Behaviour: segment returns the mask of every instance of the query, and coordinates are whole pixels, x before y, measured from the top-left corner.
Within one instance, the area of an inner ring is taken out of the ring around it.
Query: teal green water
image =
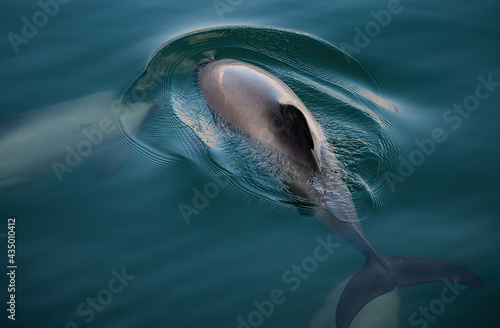
[[[312,1],[217,1],[76,2],[49,7],[46,22],[37,1],[5,1],[0,5],[1,53],[1,131],[9,126],[10,118],[37,108],[110,89],[117,97],[134,86],[150,55],[163,43],[196,29],[211,27],[212,34],[199,39],[186,37],[165,51],[181,54],[164,60],[166,67],[176,67],[153,92],[163,95],[161,106],[139,135],[141,152],[125,151],[127,162],[112,174],[101,174],[109,158],[116,158],[107,149],[86,160],[60,183],[52,172],[31,181],[0,190],[0,219],[2,327],[239,327],[239,316],[252,327],[307,327],[333,288],[363,267],[364,257],[341,239],[288,203],[296,201],[251,163],[246,152],[230,147],[236,140],[205,133],[210,122],[197,97],[194,79],[188,78],[204,50],[216,49],[216,55],[245,59],[267,69],[290,84],[317,117],[344,167],[341,173],[351,189],[369,241],[383,253],[437,258],[469,268],[486,282],[482,289],[466,288],[452,301],[443,298],[444,283],[425,284],[400,290],[398,320],[400,327],[495,327],[500,289],[498,278],[498,203],[500,119],[499,23],[500,6],[493,1],[471,2],[393,1]],[[16,216],[16,322],[7,319],[7,219]],[[336,243],[334,252],[301,279],[291,269],[313,255],[319,238]],[[212,27],[228,24],[246,24],[275,27],[302,33],[246,29],[232,36]],[[199,190],[213,196],[205,207],[187,218],[178,210],[181,203],[194,208],[193,199]],[[254,305],[270,299],[273,290],[283,291],[270,313]],[[24,17],[31,22],[38,18],[37,35],[23,34]],[[351,62],[331,43],[354,56]],[[183,119],[168,120],[170,112]],[[427,316],[421,313],[420,308],[430,308]]]

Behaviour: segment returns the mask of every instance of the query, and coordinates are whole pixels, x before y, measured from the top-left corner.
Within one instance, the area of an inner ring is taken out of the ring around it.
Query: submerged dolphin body
[[[251,64],[231,59],[221,59],[212,61],[205,60],[200,63],[198,70],[198,81],[200,89],[212,110],[243,133],[257,139],[267,147],[273,148],[285,155],[289,160],[287,165],[295,187],[308,196],[318,207],[316,218],[329,228],[337,233],[367,257],[365,265],[347,284],[339,300],[336,312],[336,324],[338,328],[347,328],[360,310],[369,302],[375,298],[391,291],[397,286],[410,286],[418,283],[450,280],[479,288],[484,282],[473,273],[461,267],[438,260],[385,255],[378,253],[365,238],[349,191],[343,182],[329,173],[329,164],[334,156],[327,146],[326,139],[320,126],[295,93],[283,82],[268,72]]]
[[[127,133],[133,136],[140,126],[147,114],[146,105],[140,104],[130,108],[120,108],[114,106],[115,96],[113,92],[107,91],[88,95],[78,98],[34,110],[5,122],[0,125],[0,189],[37,177],[52,171],[57,179],[61,182],[83,162],[89,157],[104,153],[109,157],[105,166],[100,169],[100,175],[107,175],[111,171],[115,171],[125,163],[124,156],[129,156],[123,142],[120,138],[119,129],[113,118],[119,117],[122,123],[126,123]]]
[[[114,98],[112,92],[100,92],[31,111],[6,122],[2,122],[0,129],[0,188],[35,177],[53,170],[54,163],[61,163],[61,167],[65,166],[72,171],[76,165],[66,163],[66,157],[77,163],[76,147],[83,140],[87,140],[85,146],[95,147],[81,131],[100,131],[99,122],[111,123],[109,107]],[[115,133],[101,133],[99,144],[107,144],[110,139],[115,137]],[[68,156],[69,148],[72,154]],[[62,173],[61,178],[67,177]],[[84,150],[88,151],[89,147]]]
[[[367,304],[354,318],[349,328],[401,328],[401,325],[399,312],[401,303],[398,288],[397,288],[375,299]],[[321,308],[317,312],[309,323],[308,328],[332,328],[335,321],[335,310],[340,300],[341,294],[349,280],[347,279],[337,285],[333,291],[329,293]]]

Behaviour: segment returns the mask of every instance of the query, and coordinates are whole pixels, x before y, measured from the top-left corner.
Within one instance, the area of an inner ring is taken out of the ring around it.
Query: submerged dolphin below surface
[[[401,328],[401,323],[399,317],[399,311],[401,303],[398,288],[397,288],[375,299],[367,304],[354,318],[349,328]],[[349,277],[338,284],[333,291],[330,292],[321,308],[317,312],[309,323],[308,328],[332,328],[335,321],[335,311],[341,296],[342,292],[349,280]]]
[[[118,136],[112,124],[110,106],[114,99],[113,92],[101,92],[31,111],[7,122],[3,122],[0,126],[0,188],[24,181],[55,169],[56,176],[59,172],[59,180],[64,179],[75,167],[78,163],[78,144],[86,143],[82,149],[86,154],[92,151],[92,147],[99,148],[100,144],[107,145]],[[70,158],[73,163],[66,163]]]
[[[461,267],[438,260],[385,255],[378,253],[365,238],[348,187],[338,178],[332,177],[330,165],[335,157],[329,148],[321,127],[295,93],[283,82],[268,72],[251,64],[231,59],[219,59],[217,60],[203,60],[198,67],[198,80],[200,89],[212,110],[242,133],[285,155],[288,161],[275,164],[286,166],[295,188],[306,195],[317,207],[316,218],[329,228],[337,233],[367,257],[365,265],[346,285],[339,300],[335,316],[337,328],[347,328],[360,310],[369,302],[378,296],[388,293],[398,286],[408,286],[420,283],[449,280],[477,287],[483,286],[483,281],[473,273]]]
[[[119,116],[122,121],[126,123],[127,133],[132,135],[138,130],[147,114],[147,110],[137,110],[142,104],[127,108],[114,107],[115,97],[114,92],[107,91],[92,94],[34,110],[0,124],[0,189],[26,181],[43,175],[51,171],[59,182],[64,181],[82,163],[88,158],[106,154],[106,163],[99,170],[99,175],[114,174],[125,162],[125,157],[131,155],[120,137],[118,126],[112,119]]]

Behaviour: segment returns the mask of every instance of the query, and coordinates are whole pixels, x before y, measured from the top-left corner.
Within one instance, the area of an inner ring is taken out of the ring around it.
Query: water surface
[[[233,178],[240,153],[219,130],[208,136],[211,117],[200,103],[192,72],[200,57],[213,55],[244,59],[266,69],[285,80],[317,117],[338,154],[370,242],[383,253],[439,258],[471,269],[486,282],[482,289],[468,288],[443,309],[435,309],[434,320],[423,321],[430,327],[493,326],[497,320],[498,275],[497,254],[499,157],[498,152],[498,85],[469,113],[446,112],[471,99],[482,78],[500,82],[498,6],[495,2],[402,2],[387,24],[362,43],[356,43],[358,30],[373,24],[374,14],[387,9],[387,1],[330,2],[246,1],[227,3],[231,11],[219,12],[211,1],[68,2],[16,51],[7,37],[10,32],[22,35],[23,16],[30,20],[41,9],[37,2],[4,1],[1,6],[2,53],[0,115],[3,121],[31,110],[106,89],[114,92],[117,98],[137,82],[152,53],[167,41],[180,37],[166,52],[180,54],[165,67],[185,67],[164,76],[167,83],[156,90],[162,95],[163,113],[152,118],[139,137],[147,152],[127,151],[127,163],[114,174],[101,178],[102,167],[106,165],[106,153],[84,162],[60,184],[53,173],[0,192],[1,233],[7,233],[7,218],[16,216],[17,301],[16,323],[1,317],[2,326],[29,327],[97,326],[102,327],[238,327],[238,317],[247,318],[256,308],[253,302],[267,300],[274,289],[284,290],[285,301],[275,307],[273,314],[263,320],[261,327],[306,327],[333,288],[364,265],[363,256],[289,203],[287,193],[269,180],[249,161],[244,161],[242,178]],[[439,298],[445,285],[437,283],[401,289],[399,319],[402,327],[422,327],[409,317]],[[339,247],[293,290],[282,276],[314,253],[318,237],[338,243]],[[215,182],[220,189],[205,208],[189,217],[189,225],[178,209],[180,204],[192,205],[196,192],[212,187]],[[417,162],[418,144],[432,137],[435,129],[441,129],[446,138]],[[110,281],[124,270],[129,279],[123,289],[106,299]],[[281,30],[219,28],[227,24],[270,26]],[[414,159],[414,172],[403,177],[398,170],[399,164]],[[92,312],[87,298],[99,298],[107,304]],[[356,48],[349,63],[341,50],[348,43]],[[404,181],[388,183],[385,172],[398,173]],[[3,274],[0,280],[4,300],[8,283]],[[203,41],[194,41],[185,34],[204,35]],[[166,121],[168,114],[174,112],[177,121]],[[198,130],[188,122],[205,125]],[[0,238],[4,255],[6,238]]]

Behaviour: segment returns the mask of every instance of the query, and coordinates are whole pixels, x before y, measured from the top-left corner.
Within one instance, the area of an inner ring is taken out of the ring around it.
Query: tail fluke
[[[337,328],[348,328],[351,322],[359,311],[369,302],[375,298],[392,290],[397,286],[409,286],[425,282],[452,281],[476,287],[482,287],[484,284],[482,280],[473,273],[461,267],[438,260],[421,258],[413,258],[396,256],[380,255],[381,260],[373,258],[369,258],[362,269],[348,282],[341,296],[336,312],[336,322]]]
[[[479,277],[470,271],[459,266],[438,260],[425,258],[417,258],[383,255],[383,259],[396,285],[404,287],[426,282],[452,281],[475,287],[481,287],[485,284]]]
[[[358,312],[369,302],[373,299],[379,296],[389,292],[394,289],[396,285],[393,281],[387,274],[382,265],[373,259],[368,259],[363,268],[357,274],[353,276],[344,289],[339,301],[336,312],[336,324],[337,328],[347,328]]]

